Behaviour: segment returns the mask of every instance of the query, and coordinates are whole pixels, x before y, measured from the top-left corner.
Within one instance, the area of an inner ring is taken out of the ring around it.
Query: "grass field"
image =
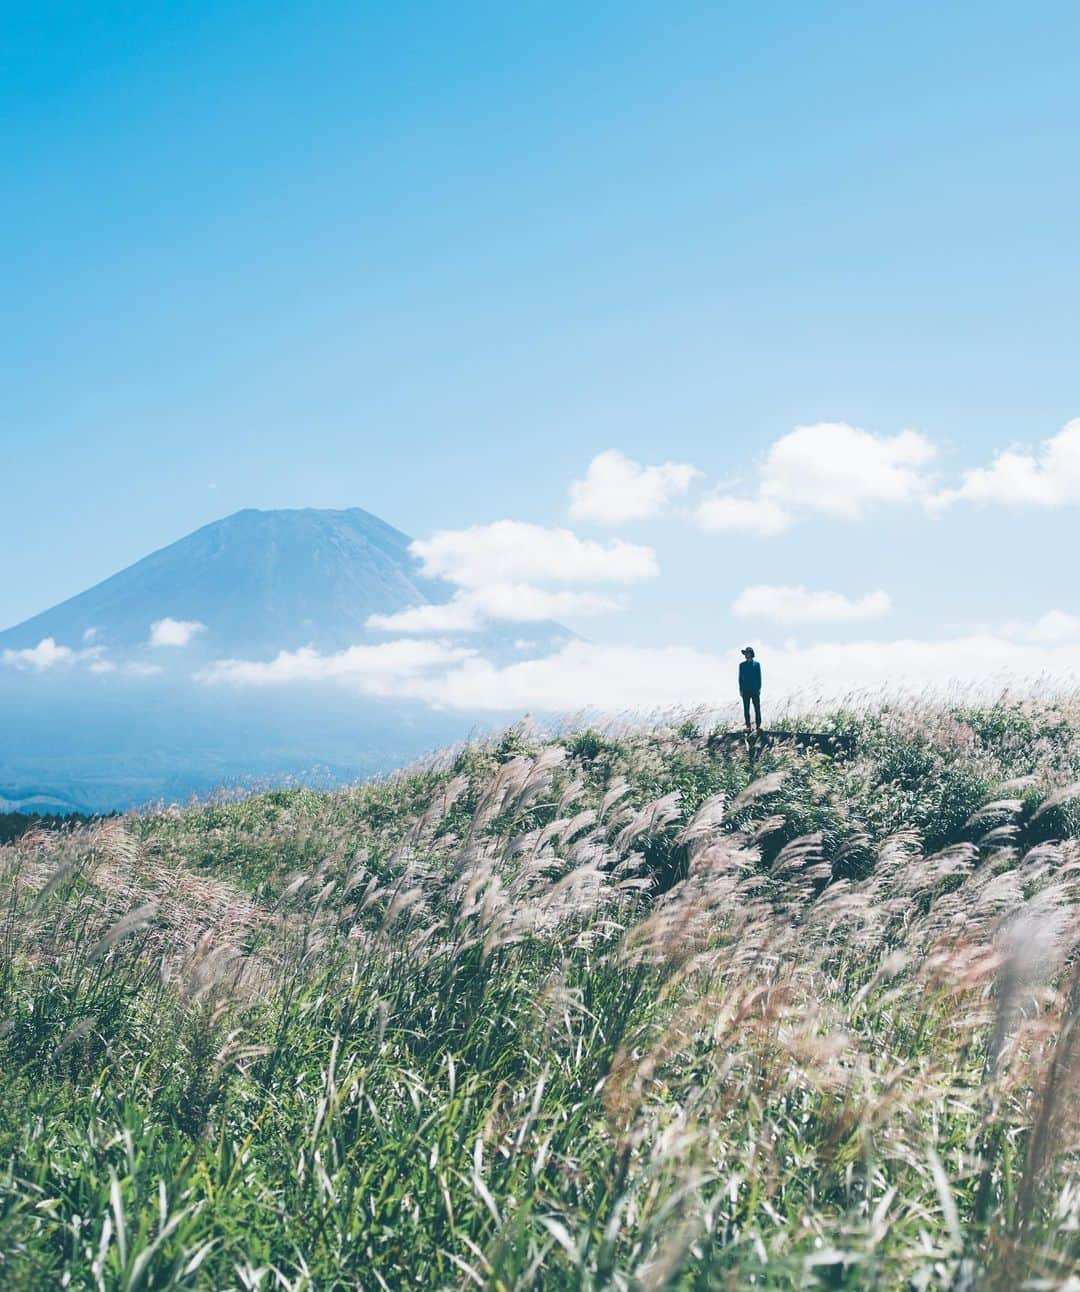
[[[695,722],[618,734],[588,731],[542,742],[519,730],[424,770],[338,793],[282,790],[241,801],[124,817],[65,833],[32,832],[0,849],[0,1285],[6,1289],[685,1288],[1031,1289],[1080,1288],[1080,706],[1002,703],[981,709],[922,706],[833,715],[817,728],[857,736],[853,758],[767,749],[752,772],[743,753],[710,753]]]

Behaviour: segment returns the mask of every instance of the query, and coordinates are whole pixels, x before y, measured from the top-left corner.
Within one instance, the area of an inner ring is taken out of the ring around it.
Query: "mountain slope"
[[[166,617],[203,623],[207,630],[197,638],[201,650],[217,655],[292,649],[309,644],[324,650],[339,649],[362,638],[367,616],[445,598],[445,593],[418,574],[404,534],[360,508],[345,510],[244,510],[206,526],[139,561],[84,592],[0,634],[0,649],[32,647],[46,637],[71,646],[79,645],[88,629],[108,649],[132,650],[146,643],[152,622]]]

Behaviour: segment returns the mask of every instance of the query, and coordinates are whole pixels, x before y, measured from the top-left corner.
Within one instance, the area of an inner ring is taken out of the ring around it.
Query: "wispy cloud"
[[[391,614],[374,614],[367,619],[367,627],[383,631],[407,633],[447,633],[476,631],[491,621],[533,622],[564,617],[601,614],[618,609],[620,602],[594,593],[567,589],[543,589],[530,584],[498,583],[475,589],[459,591],[450,602],[413,607]]]
[[[148,644],[152,647],[159,648],[163,647],[180,648],[187,646],[196,634],[206,631],[206,624],[192,620],[177,620],[167,616],[151,623]]]
[[[593,458],[583,479],[574,481],[569,485],[571,519],[614,525],[659,515],[673,499],[686,493],[692,482],[703,474],[693,465],[669,462],[647,467],[616,450],[610,449]]]
[[[785,531],[793,524],[791,515],[776,503],[763,497],[745,498],[717,492],[706,497],[700,502],[694,513],[694,517],[699,527],[708,531],[738,531],[756,534],[760,536],[773,536]]]
[[[444,642],[400,639],[373,646],[357,645],[336,653],[325,655],[311,648],[303,648],[294,652],[282,651],[271,661],[228,659],[216,661],[196,674],[196,680],[205,684],[228,684],[254,686],[277,685],[301,682],[335,682],[372,695],[408,695],[408,685],[432,670],[458,664],[472,656],[473,652]]]
[[[374,613],[366,619],[366,627],[379,631],[409,634],[434,634],[478,631],[481,626],[481,618],[477,606],[471,597],[460,593],[449,602],[418,605],[393,613]]]
[[[763,619],[784,624],[866,621],[889,615],[892,609],[890,597],[881,589],[855,599],[833,591],[813,591],[801,586],[777,586],[760,584],[748,587],[737,597],[731,609],[738,617]]]

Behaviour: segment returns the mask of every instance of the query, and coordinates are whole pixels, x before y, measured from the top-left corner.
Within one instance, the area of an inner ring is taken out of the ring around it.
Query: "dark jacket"
[[[739,666],[739,689],[741,694],[752,694],[761,690],[761,665],[756,659],[745,659]]]

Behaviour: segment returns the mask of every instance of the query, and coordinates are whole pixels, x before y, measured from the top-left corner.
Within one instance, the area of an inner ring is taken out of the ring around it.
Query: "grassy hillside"
[[[1063,1288],[1080,1260],[1080,842],[1080,709],[1003,704],[982,710],[923,709],[833,715],[825,728],[858,736],[852,759],[768,749],[751,773],[743,753],[711,753],[695,724],[616,736],[587,732],[533,746],[520,731],[431,769],[332,795],[292,789],[233,803],[112,820],[75,833],[32,833],[0,849],[0,1284],[7,1288],[859,1288]]]

